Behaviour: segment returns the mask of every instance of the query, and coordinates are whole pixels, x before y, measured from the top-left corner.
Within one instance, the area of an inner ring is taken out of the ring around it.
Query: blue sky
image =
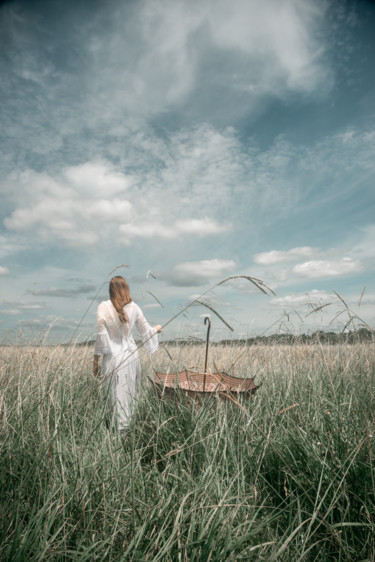
[[[375,179],[375,3],[367,1],[299,0],[210,0],[55,1],[10,0],[0,3],[1,50],[0,183],[0,328],[2,341],[29,341],[47,334],[50,341],[89,337],[94,333],[96,301],[107,297],[107,282],[115,266],[130,265],[115,272],[128,277],[133,295],[152,323],[165,323],[187,304],[226,277],[249,274],[263,280],[277,294],[265,296],[244,279],[235,279],[206,294],[205,298],[234,328],[233,334],[215,317],[212,332],[215,338],[247,336],[278,331],[309,332],[319,328],[340,330],[347,321],[335,289],[363,320],[375,328]],[[166,328],[164,337],[202,335],[205,308],[193,305]],[[312,307],[331,303],[318,313],[307,316]]]

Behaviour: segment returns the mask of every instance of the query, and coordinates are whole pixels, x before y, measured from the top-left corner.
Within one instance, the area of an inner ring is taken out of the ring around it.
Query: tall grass
[[[201,406],[185,401],[174,402],[159,399],[147,381],[154,367],[164,371],[204,365],[204,345],[171,347],[143,361],[143,386],[129,432],[124,438],[106,424],[106,410],[103,392],[91,374],[92,348],[5,347],[0,350],[1,417],[0,494],[0,560],[151,560],[155,561],[278,560],[375,560],[375,484],[374,463],[375,397],[375,351],[373,343],[349,345],[252,346],[233,367],[233,375],[254,376],[262,385],[253,399],[242,403],[210,399]],[[237,346],[212,346],[209,362],[225,370],[242,352]]]

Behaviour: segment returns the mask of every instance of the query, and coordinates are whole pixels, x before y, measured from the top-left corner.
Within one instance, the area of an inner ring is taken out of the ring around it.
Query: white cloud
[[[32,170],[10,176],[6,187],[11,190],[18,206],[3,222],[8,230],[19,232],[35,231],[42,239],[57,239],[65,241],[68,245],[79,246],[91,245],[97,242],[102,228],[131,218],[132,204],[120,194],[128,188],[130,182],[126,176],[116,171],[110,163],[93,162],[63,170],[62,177],[57,179],[45,173],[38,173]],[[108,187],[107,198],[102,198]]]
[[[273,283],[272,287],[296,284],[301,283],[301,278],[321,279],[351,275],[374,269],[375,265],[375,252],[374,248],[375,240],[375,225],[368,225],[360,230],[354,231],[350,237],[356,241],[351,243],[349,239],[344,247],[329,247],[324,250],[308,246],[304,247],[298,247],[283,251],[274,250],[253,255],[253,261],[259,266],[254,274]],[[348,246],[353,246],[349,251]],[[293,265],[295,261],[300,262]]]
[[[147,127],[123,131],[123,143],[127,148],[125,155],[121,144],[115,155],[119,161],[116,166],[104,160],[96,160],[50,173],[28,170],[21,173],[13,173],[1,187],[13,209],[4,220],[5,226],[14,233],[24,234],[32,231],[44,240],[60,240],[71,246],[93,245],[101,240],[110,239],[127,243],[134,237],[171,239],[184,233],[202,236],[228,231],[232,223],[236,225],[246,220],[249,231],[256,228],[257,214],[261,214],[264,227],[270,227],[272,210],[277,207],[279,218],[300,210],[306,213],[310,206],[313,212],[328,204],[324,197],[335,199],[338,189],[324,191],[323,199],[316,200],[316,193],[320,193],[332,173],[332,169],[341,170],[338,182],[342,194],[343,174],[373,173],[373,154],[375,135],[355,133],[352,141],[346,141],[345,150],[340,135],[328,138],[312,147],[296,147],[279,137],[265,153],[257,149],[245,150],[234,128],[218,130],[207,124],[181,129],[162,137]],[[267,265],[300,259],[317,259],[319,251],[306,245],[283,252],[276,250],[255,254],[254,259],[257,264]],[[311,188],[304,183],[305,174],[314,177]],[[346,196],[358,187],[350,181]],[[118,237],[118,225],[124,225]],[[301,187],[302,182],[304,187],[303,198]]]
[[[18,301],[5,301],[7,302],[2,305],[6,307],[6,306],[13,305],[12,309],[5,309],[0,312],[3,313],[7,313],[6,311],[12,310],[18,312],[16,313],[20,315],[21,311],[33,311],[45,309],[45,305],[43,304],[34,304],[21,301],[17,302]],[[14,314],[17,312],[12,312]]]
[[[55,297],[70,298],[73,296],[75,296],[94,292],[96,288],[94,285],[89,284],[85,284],[74,288],[70,288],[52,287],[45,289],[39,289],[33,292],[37,296],[48,296]]]
[[[132,237],[151,238],[160,237],[158,238],[172,239],[187,235],[205,236],[220,233],[229,229],[232,226],[228,224],[220,224],[206,217],[203,219],[189,219],[176,221],[168,226],[156,221],[144,221],[131,224],[124,224],[119,227],[120,232],[124,235],[123,239],[124,243],[129,243]]]
[[[333,261],[325,260],[308,261],[294,266],[292,271],[297,275],[310,278],[319,278],[341,276],[354,273],[357,273],[361,271],[361,263],[358,261],[353,261],[350,257],[345,257],[340,260]]]
[[[16,309],[5,309],[1,311],[1,314],[8,316],[17,316],[21,314],[20,310]]]
[[[331,295],[325,291],[314,289],[306,293],[295,293],[288,295],[275,297],[271,299],[270,304],[282,307],[286,307],[313,304],[317,306],[323,304],[332,300],[332,295]]]
[[[63,173],[68,180],[70,185],[75,186],[81,195],[85,194],[90,197],[103,197],[110,198],[125,191],[131,184],[131,179],[127,177],[123,174],[117,171],[107,162],[87,162],[77,166],[68,167]]]
[[[186,262],[181,263],[176,265],[172,271],[161,276],[161,279],[166,280],[169,284],[179,286],[198,286],[208,282],[212,279],[217,279],[225,275],[226,275],[236,267],[236,262],[233,260],[228,260],[212,259],[210,260],[205,260]]]
[[[22,302],[19,306],[21,310],[28,311],[41,310],[45,308],[45,306],[40,304],[22,304]]]
[[[317,32],[324,20],[325,2],[312,3],[307,0],[268,0],[233,0],[230,4],[225,0],[207,0],[199,2],[176,0],[150,2],[142,0],[130,14],[127,3],[118,5],[116,10],[105,15],[112,21],[108,29],[92,27],[85,59],[86,69],[85,77],[93,94],[90,109],[103,120],[121,108],[131,114],[154,114],[184,101],[198,88],[210,88],[213,96],[216,88],[228,88],[250,99],[259,99],[266,93],[279,97],[289,90],[301,92],[327,91],[333,85],[324,50],[325,43],[323,35]],[[207,61],[211,61],[216,69],[219,64],[220,72],[213,76],[207,70]]]
[[[41,316],[37,318],[24,318],[17,321],[16,324],[18,326],[33,327],[37,327],[42,335],[46,336],[50,330],[64,332],[72,334],[77,326],[77,320],[76,320],[62,316],[48,315],[50,316]]]
[[[364,305],[375,305],[375,294],[373,293],[371,294],[370,292],[369,294],[365,293],[361,300],[361,306]],[[355,304],[358,305],[359,301],[359,299],[358,294],[354,300]]]
[[[113,200],[100,199],[91,204],[88,205],[86,211],[88,217],[96,220],[120,222],[124,221],[126,218],[131,216],[132,204],[126,200],[122,200],[118,198],[114,198]]]
[[[50,324],[49,324],[38,318],[28,318],[26,319],[21,319],[16,322],[16,326],[35,327],[44,326],[42,327],[46,329],[50,327]]]
[[[369,224],[361,229],[362,238],[359,243],[356,243],[353,248],[353,254],[357,257],[364,260],[374,260],[375,256],[375,224]]]
[[[171,240],[186,235],[203,236],[229,232],[232,227],[247,225],[250,237],[252,228],[256,229],[258,213],[266,227],[270,227],[272,209],[277,208],[279,214],[286,216],[294,209],[312,204],[307,191],[302,201],[300,184],[306,172],[313,170],[318,192],[326,178],[324,174],[317,180],[322,169],[327,168],[326,152],[334,169],[341,170],[341,175],[347,171],[370,168],[375,136],[354,134],[354,138],[346,143],[346,153],[342,153],[342,139],[338,136],[331,138],[307,151],[304,147],[296,148],[280,138],[265,153],[255,149],[245,151],[236,132],[230,128],[219,131],[206,124],[191,128],[181,129],[162,138],[150,130],[134,130],[132,135],[126,136],[127,153],[116,166],[103,160],[97,160],[49,174],[30,170],[12,175],[1,187],[13,208],[5,219],[4,224],[8,229],[7,248],[1,243],[0,251],[24,246],[31,236],[53,243],[59,240],[69,246],[86,246],[105,243],[109,240],[130,244],[134,238]],[[267,266],[299,260],[309,262],[332,257],[308,245],[284,251],[276,250],[256,254],[253,261],[259,265]],[[270,272],[276,282],[287,280],[290,273],[285,268],[278,277],[275,271]],[[368,233],[367,254],[371,249],[373,236],[370,229]],[[110,187],[109,196],[102,196],[107,182]],[[295,178],[289,178],[292,164]],[[358,155],[361,162],[355,164]],[[299,268],[294,273],[301,275]]]
[[[236,0],[229,5],[226,0],[212,1],[208,17],[211,32],[216,43],[220,48],[237,49],[248,57],[248,68],[253,71],[247,75],[249,91],[260,93],[269,90],[278,95],[277,87],[311,91],[320,83],[329,77],[322,61],[323,48],[315,34],[317,23],[322,21],[324,10],[322,3],[296,2],[292,0],[270,0],[266,3],[261,0]],[[253,89],[249,88],[252,83]]]
[[[306,258],[313,257],[317,254],[317,249],[310,247],[298,247],[290,250],[284,251],[280,251],[274,250],[267,252],[256,254],[254,255],[253,259],[255,263],[263,265],[271,265],[284,262],[288,262],[297,261],[302,258]]]
[[[219,224],[212,220],[207,217],[203,219],[189,219],[176,221],[175,227],[180,234],[194,234],[199,236],[203,236],[227,231],[231,228],[231,224]]]
[[[0,260],[10,255],[13,255],[22,250],[24,246],[19,242],[14,235],[11,240],[9,236],[0,235]]]
[[[11,7],[2,11],[4,75],[2,85],[7,110],[2,113],[0,129],[5,136],[4,170],[36,168],[16,175],[0,186],[6,198],[2,210],[8,232],[0,241],[0,263],[15,263],[2,258],[27,247],[27,259],[22,262],[26,276],[16,276],[13,292],[27,282],[30,267],[40,280],[40,262],[49,258],[51,248],[60,250],[56,258],[78,264],[72,253],[64,253],[64,245],[92,246],[80,255],[79,268],[98,272],[109,263],[137,263],[131,248],[118,248],[118,242],[139,239],[135,246],[142,249],[138,261],[155,270],[163,259],[165,269],[178,260],[191,260],[218,255],[238,256],[246,268],[251,244],[269,243],[281,228],[280,249],[290,236],[290,251],[263,252],[254,258],[264,273],[263,279],[284,283],[304,283],[315,267],[305,263],[330,262],[330,275],[342,267],[341,256],[350,256],[354,263],[372,259],[373,235],[355,253],[348,241],[350,230],[364,224],[370,210],[363,208],[372,195],[374,164],[374,132],[360,133],[352,122],[348,131],[332,136],[304,136],[302,128],[284,119],[295,103],[301,116],[306,109],[306,131],[314,113],[314,98],[330,91],[333,79],[330,66],[345,46],[337,44],[339,21],[327,18],[337,13],[326,0],[200,0],[143,0],[92,5],[85,3],[78,28],[74,1],[61,20],[49,21],[56,13],[36,10],[29,2],[18,3],[16,13]],[[305,244],[334,244],[340,237],[348,248],[330,256],[294,246]],[[201,284],[196,272],[172,270],[170,282]],[[65,281],[57,274],[46,280],[46,286],[63,290]],[[213,235],[228,231],[228,237],[221,236],[215,250]],[[271,142],[272,135],[284,130],[286,135]],[[297,262],[303,270],[296,273],[291,268]],[[239,133],[226,125],[238,123]],[[183,290],[163,287],[176,295]],[[271,122],[280,109],[280,120]],[[203,236],[212,235],[207,244]],[[293,145],[287,138],[299,140]],[[170,243],[177,235],[179,243]]]
[[[0,276],[8,276],[10,273],[9,269],[3,266],[0,266]]]
[[[199,2],[183,0],[141,0],[133,4],[128,2],[112,2],[110,6],[97,5],[79,13],[80,25],[77,29],[75,9],[68,10],[61,22],[49,22],[46,12],[39,13],[25,4],[17,7],[17,18],[11,10],[3,10],[3,50],[11,55],[4,77],[4,90],[8,93],[14,112],[4,112],[4,124],[7,131],[8,146],[20,153],[20,138],[27,158],[32,154],[44,157],[52,153],[56,162],[70,150],[75,157],[78,151],[88,160],[98,153],[97,147],[113,134],[111,150],[116,144],[123,153],[127,148],[118,133],[129,128],[135,118],[149,119],[168,111],[182,108],[198,116],[198,121],[220,115],[228,124],[227,114],[257,114],[266,97],[271,96],[284,99],[288,92],[321,94],[330,90],[333,82],[327,51],[329,39],[324,31],[327,2],[320,0],[313,3],[309,0],[233,0],[229,5],[227,0],[203,0]],[[69,180],[89,178],[92,170],[74,171]],[[223,112],[217,107],[222,94],[231,101]]]
[[[230,302],[221,298],[216,295],[211,295],[213,294],[206,295],[202,298],[201,295],[197,293],[198,294],[193,294],[189,296],[188,301],[192,302],[198,299],[202,299],[202,303],[203,302],[216,309],[218,309],[222,307],[226,307],[226,308],[234,306],[230,303]],[[199,303],[197,303],[197,306],[199,306]]]
[[[119,229],[120,233],[124,235],[123,240],[124,243],[129,243],[132,237],[138,236],[144,238],[152,238],[156,237],[165,238],[173,238],[175,235],[174,231],[172,227],[165,226],[159,222],[143,221],[141,222],[137,222],[133,224],[129,223],[129,224],[120,225]]]
[[[184,235],[207,236],[229,231],[231,227],[228,212],[236,198],[252,193],[253,187],[248,185],[248,171],[251,164],[249,156],[243,151],[233,129],[218,131],[204,124],[192,129],[184,129],[172,134],[166,139],[158,138],[151,130],[147,130],[147,139],[140,131],[127,139],[127,155],[117,169],[109,162],[88,162],[82,165],[63,169],[55,174],[40,173],[30,170],[10,176],[2,187],[15,208],[3,221],[8,230],[21,233],[32,232],[44,240],[62,240],[68,245],[82,246],[97,243],[104,235],[118,241],[117,229],[119,224],[122,242],[129,243],[133,237],[172,239]],[[131,169],[130,173],[120,173],[118,169]],[[109,189],[108,195],[103,197],[107,185]]]
[[[187,262],[181,263],[175,266],[175,271],[185,274],[190,275],[199,275],[200,277],[209,278],[213,276],[222,275],[224,271],[233,270],[236,264],[233,260],[225,260],[213,259],[211,260],[202,260],[194,262]]]
[[[303,331],[307,331],[309,328],[313,329],[334,330],[343,328],[348,320],[349,316],[342,301],[334,292],[328,293],[327,291],[315,289],[305,293],[294,293],[278,297],[272,298],[270,302],[272,307],[285,311],[289,315],[292,311],[297,313],[299,320],[303,317]],[[360,293],[360,289],[358,294],[351,292],[349,294],[345,291],[340,292],[340,295],[351,310],[350,314],[354,315],[357,313],[359,317],[370,325],[373,325],[375,309],[375,295],[372,293],[363,295],[359,307]],[[362,326],[358,320],[357,327]],[[296,321],[296,316],[292,318]]]

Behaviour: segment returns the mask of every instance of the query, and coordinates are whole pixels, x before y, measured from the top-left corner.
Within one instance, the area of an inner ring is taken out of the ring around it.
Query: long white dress
[[[124,312],[129,322],[121,322],[118,314],[111,301],[112,300],[102,301],[97,310],[97,332],[94,354],[103,356],[102,375],[103,385],[107,395],[111,413],[116,421],[120,430],[127,427],[132,413],[137,387],[137,376],[140,372],[140,362],[136,344],[132,335],[133,328],[136,327],[147,351],[152,354],[158,347],[157,331],[148,324],[139,306],[134,301],[124,306]]]

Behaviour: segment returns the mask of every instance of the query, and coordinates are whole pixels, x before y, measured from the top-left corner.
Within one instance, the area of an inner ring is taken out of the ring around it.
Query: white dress
[[[152,354],[158,347],[157,331],[148,324],[139,306],[134,301],[124,306],[124,312],[129,322],[121,322],[118,314],[111,301],[112,300],[102,301],[97,310],[97,331],[95,349],[94,354],[103,356],[102,375],[103,385],[107,395],[111,412],[117,422],[119,429],[123,429],[128,426],[134,403],[137,387],[137,376],[140,371],[140,362],[136,344],[132,335],[133,328],[136,327],[147,351]]]

